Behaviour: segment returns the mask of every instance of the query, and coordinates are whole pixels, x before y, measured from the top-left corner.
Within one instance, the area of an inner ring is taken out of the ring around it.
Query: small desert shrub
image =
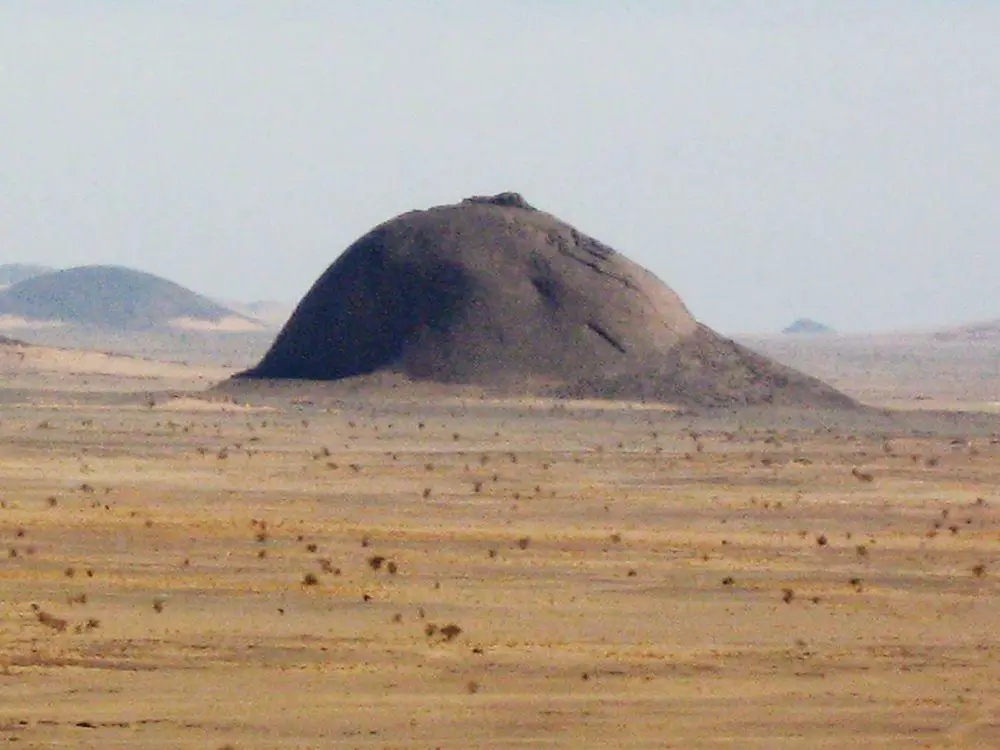
[[[315,574],[310,572],[305,574],[302,579],[302,586],[315,586],[319,584],[319,579]]]
[[[37,620],[42,624],[58,632],[64,632],[67,628],[69,624],[67,620],[55,616],[39,608],[36,612]]]
[[[874,476],[872,473],[863,471],[855,467],[852,470],[852,474],[857,480],[861,482],[870,483],[874,481]]]
[[[439,632],[446,641],[451,641],[458,637],[463,632],[461,627],[456,624],[448,624],[441,628]]]

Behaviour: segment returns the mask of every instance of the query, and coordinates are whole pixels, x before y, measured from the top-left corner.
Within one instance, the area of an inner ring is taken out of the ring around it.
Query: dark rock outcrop
[[[823,383],[782,367],[723,338],[697,323],[676,294],[652,274],[609,247],[526,202],[518,193],[504,193],[401,215],[373,229],[349,247],[314,284],[260,363],[240,378],[335,380],[391,371],[415,380],[486,386],[510,391],[707,404],[806,403],[845,406],[854,403]]]

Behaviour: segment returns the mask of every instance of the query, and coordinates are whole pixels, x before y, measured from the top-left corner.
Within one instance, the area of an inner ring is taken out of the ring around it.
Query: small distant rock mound
[[[34,264],[14,263],[0,265],[0,288],[7,287],[47,273],[53,272],[55,269],[46,266]]]
[[[260,363],[239,378],[334,380],[395,373],[414,381],[482,386],[510,392],[582,398],[613,398],[715,406],[772,403],[850,407],[854,402],[825,384],[777,364],[718,335],[695,320],[675,293],[652,274],[611,248],[558,219],[531,206],[516,192],[406,213],[379,226],[352,244],[313,285]]]
[[[782,334],[793,335],[819,335],[836,333],[834,329],[810,318],[799,318],[790,325],[782,330]]]
[[[15,284],[0,293],[0,318],[21,321],[24,325],[39,324],[56,324],[124,330],[144,330],[175,327],[186,328],[209,327],[233,320],[250,321],[234,312],[175,283],[152,274],[117,266],[83,266],[33,277]]]

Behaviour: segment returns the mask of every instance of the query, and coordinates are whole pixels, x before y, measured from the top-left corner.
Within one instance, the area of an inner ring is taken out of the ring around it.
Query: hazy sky
[[[346,246],[378,222],[410,209],[451,202],[468,195],[518,190],[537,206],[556,214],[646,265],[681,294],[698,318],[725,332],[774,330],[801,316],[812,316],[843,330],[928,327],[1000,316],[1000,3],[989,0],[689,0],[344,1],[330,0],[3,0],[0,4],[0,261],[73,265],[117,262],[157,273],[215,297],[296,301]]]

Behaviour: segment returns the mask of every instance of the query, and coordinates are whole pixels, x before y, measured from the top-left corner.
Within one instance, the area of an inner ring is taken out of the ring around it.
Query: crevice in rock
[[[620,353],[625,354],[627,349],[614,337],[610,334],[602,327],[592,321],[587,323],[587,327]]]

